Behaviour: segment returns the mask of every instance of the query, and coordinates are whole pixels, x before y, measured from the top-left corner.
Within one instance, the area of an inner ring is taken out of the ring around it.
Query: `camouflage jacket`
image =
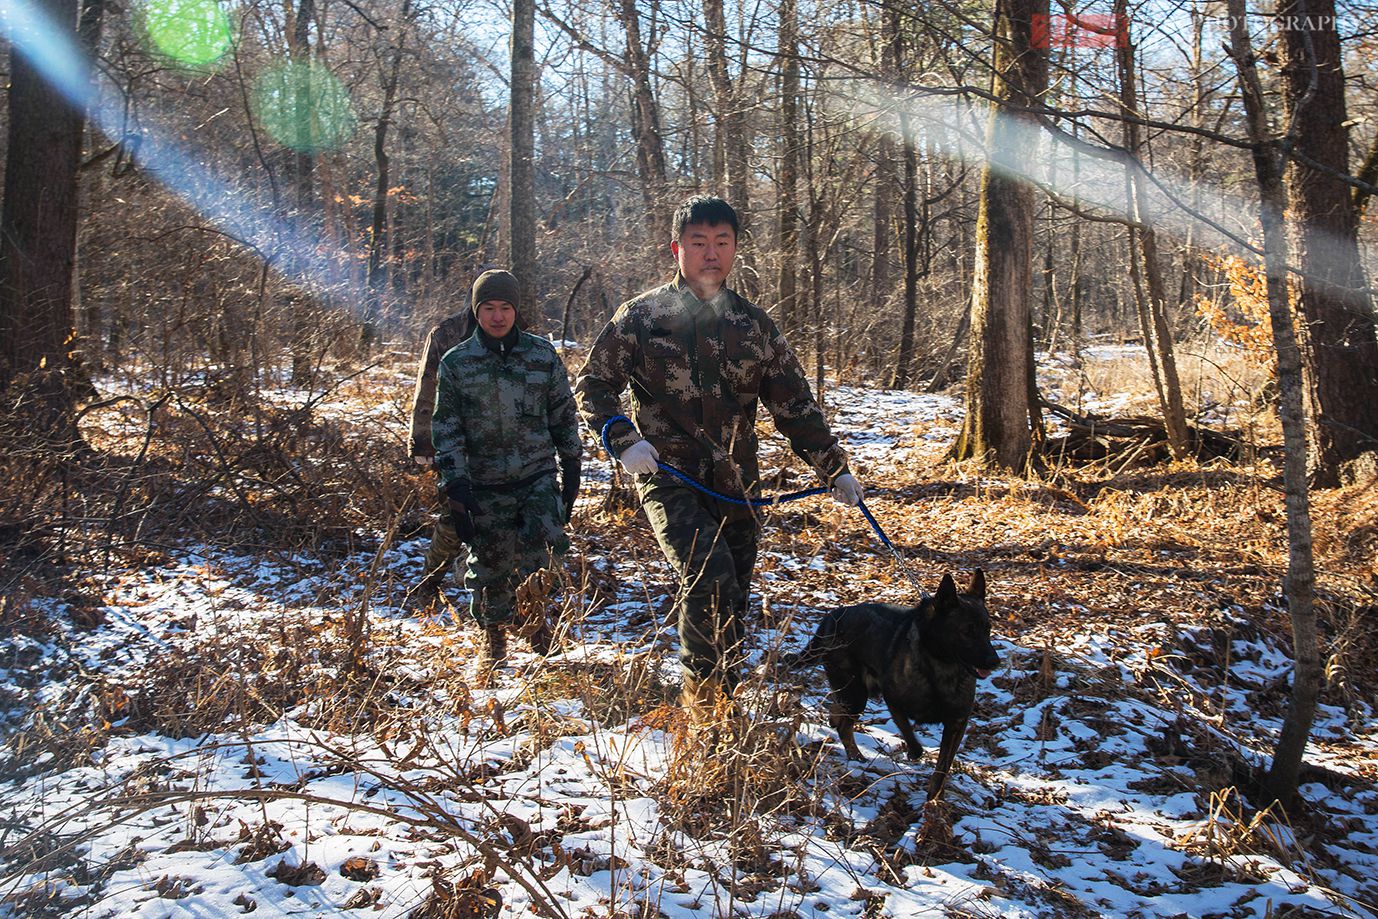
[[[457,479],[467,479],[476,487],[511,484],[554,469],[556,453],[564,460],[582,455],[575,406],[565,365],[549,341],[522,331],[511,351],[504,355],[488,350],[476,333],[446,353],[440,363],[432,436],[442,488]]]
[[[581,417],[596,432],[622,411],[620,395],[630,385],[630,415],[641,433],[658,450],[661,460],[726,494],[739,495],[755,486],[759,478],[756,420],[758,402],[763,402],[794,451],[812,466],[826,485],[847,470],[847,456],[828,426],[800,364],[774,322],[759,308],[725,287],[709,302],[700,301],[678,275],[674,282],[621,304],[594,344],[575,386]],[[618,424],[608,432],[617,453],[641,439],[629,425]]]
[[[413,394],[409,435],[410,455],[414,457],[422,456],[433,457],[435,453],[431,436],[431,422],[435,404],[438,366],[443,355],[467,337],[473,321],[469,314],[460,313],[445,320],[433,328],[427,336]]]

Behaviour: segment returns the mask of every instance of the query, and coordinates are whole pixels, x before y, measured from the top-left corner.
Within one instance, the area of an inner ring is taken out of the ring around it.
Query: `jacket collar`
[[[706,308],[712,310],[718,317],[724,315],[736,299],[736,294],[724,283],[715,295],[708,300],[700,300],[690,287],[681,272],[677,271],[674,279],[668,287],[677,292],[685,306],[692,311],[697,311]]]
[[[483,347],[490,352],[504,356],[516,350],[521,339],[519,327],[515,323],[509,333],[501,338],[495,338],[489,335],[480,327],[476,329],[475,336]]]
[[[515,329],[514,340],[509,350],[505,352],[496,351],[486,345],[485,339],[486,335],[480,328],[475,328],[473,334],[462,343],[465,353],[474,356],[495,355],[501,357],[510,354],[525,352],[530,346],[520,329]]]

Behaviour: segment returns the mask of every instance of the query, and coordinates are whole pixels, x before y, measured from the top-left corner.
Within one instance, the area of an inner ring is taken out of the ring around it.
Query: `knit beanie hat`
[[[475,281],[472,289],[471,308],[476,312],[479,305],[487,300],[499,300],[512,304],[515,308],[519,306],[519,287],[517,279],[507,270],[493,269],[484,272]]]

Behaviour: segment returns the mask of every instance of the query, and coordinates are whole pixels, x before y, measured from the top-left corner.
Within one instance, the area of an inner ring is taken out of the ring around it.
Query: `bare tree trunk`
[[[705,37],[706,62],[715,95],[717,124],[723,152],[724,179],[726,184],[726,193],[735,207],[744,213],[749,210],[748,159],[747,152],[749,139],[743,105],[732,79],[726,47],[727,33],[723,0],[703,0],[706,30]]]
[[[377,169],[366,282],[368,298],[360,334],[360,345],[366,355],[376,339],[378,318],[382,310],[383,292],[386,282],[386,271],[384,265],[385,238],[388,221],[387,195],[390,185],[389,158],[387,152],[387,137],[393,113],[410,9],[410,0],[404,0],[397,26],[397,42],[394,48],[389,70],[383,77],[383,99],[378,121],[375,129],[374,150]]]
[[[779,190],[778,194],[780,262],[777,285],[780,322],[787,336],[794,331],[798,323],[798,282],[799,206],[798,188],[800,168],[799,160],[802,147],[799,119],[800,69],[797,53],[798,29],[796,0],[782,0],[779,11],[781,67],[780,74],[780,120],[781,126]]]
[[[813,325],[814,379],[815,394],[821,406],[825,395],[826,326],[823,306],[823,253],[820,239],[821,233],[821,214],[814,213],[806,223],[805,236],[805,248],[809,265],[811,317]]]
[[[1311,474],[1317,487],[1340,485],[1340,466],[1364,452],[1378,449],[1378,348],[1368,284],[1357,242],[1358,222],[1348,185],[1339,177],[1348,173],[1349,135],[1340,42],[1335,26],[1335,0],[1286,0],[1277,10],[1283,57],[1283,100],[1288,119],[1294,124],[1297,153],[1333,171],[1333,175],[1293,159],[1286,175],[1295,226],[1296,259],[1299,265],[1301,326],[1314,430]]]
[[[1288,805],[1296,795],[1303,756],[1314,718],[1322,680],[1321,662],[1314,607],[1314,560],[1306,465],[1306,437],[1301,357],[1287,291],[1287,231],[1285,222],[1286,198],[1283,183],[1286,144],[1294,139],[1290,133],[1285,143],[1271,134],[1246,19],[1244,0],[1227,0],[1230,28],[1231,52],[1239,77],[1257,180],[1260,188],[1268,303],[1277,358],[1280,414],[1284,441],[1284,482],[1289,544],[1288,573],[1284,589],[1292,624],[1295,659],[1292,696],[1259,805],[1263,807],[1275,799]]]
[[[743,94],[733,82],[726,45],[727,31],[723,0],[703,0],[705,23],[705,56],[716,104],[716,131],[715,150],[721,151],[720,159],[714,159],[720,171],[715,173],[715,180],[726,183],[725,194],[740,216],[739,237],[749,238],[751,230],[749,169],[750,129]],[[740,250],[741,267],[737,275],[737,285],[748,299],[755,299],[755,271],[752,262],[752,247]]]
[[[285,307],[290,312],[292,328],[291,357],[291,383],[295,386],[308,386],[314,376],[319,356],[318,317],[313,315],[312,293],[307,286],[287,293]],[[294,248],[304,235],[314,210],[314,178],[315,156],[308,148],[290,154],[294,207],[288,225],[296,230],[287,244]],[[308,67],[311,58],[310,27],[316,16],[315,0],[299,0],[292,26],[288,33],[289,54],[298,67]],[[294,89],[298,97],[293,102],[293,110],[298,113],[312,112],[313,102],[308,97],[310,80],[298,79]],[[293,249],[287,254],[292,276],[300,279],[309,277],[307,254]]]
[[[1034,211],[1032,187],[1013,177],[1013,161],[1027,142],[1033,119],[1005,108],[1002,102],[1025,108],[1037,104],[1047,85],[1047,51],[1034,47],[1032,33],[1034,17],[1047,15],[1047,0],[996,0],[993,91],[1000,101],[991,110],[986,147],[992,153],[981,179],[977,229],[977,248],[972,300],[972,341],[969,349],[965,421],[951,455],[958,459],[974,458],[984,463],[1023,473],[1033,463],[1030,416],[1038,407],[1029,403],[1033,356],[1029,305]]]
[[[1188,454],[1186,421],[1176,363],[1174,344],[1166,313],[1165,290],[1158,254],[1156,233],[1148,221],[1148,197],[1142,178],[1130,167],[1127,177],[1131,217],[1142,225],[1131,229],[1131,272],[1134,276],[1141,326],[1172,454],[1179,459]],[[1117,43],[1117,59],[1119,72],[1122,109],[1127,116],[1140,116],[1133,49],[1126,24]],[[1139,126],[1131,117],[1123,122],[1126,151],[1137,159],[1141,150]],[[1114,0],[1115,22],[1128,23],[1126,0]],[[1142,279],[1146,284],[1146,298],[1132,246],[1137,241],[1142,259]]]
[[[85,112],[48,79],[27,52],[39,37],[19,31],[11,48],[8,99],[8,127],[3,206],[0,210],[0,387],[8,386],[16,376],[44,371],[42,381],[35,381],[44,404],[44,424],[60,437],[76,436],[73,423],[74,408],[65,377],[72,371],[73,293],[79,202],[78,174]],[[36,6],[74,45],[77,36],[78,0],[38,0]]]
[[[535,80],[534,41],[534,0],[513,0],[512,13],[510,111],[510,137],[509,264],[519,283],[520,306],[526,324],[532,324],[538,319],[534,273],[536,269],[534,146],[534,102]]]
[[[894,370],[889,383],[893,389],[908,387],[914,359],[914,347],[917,304],[918,248],[916,238],[918,217],[917,194],[917,156],[909,112],[902,108],[899,113],[900,137],[904,160],[903,209],[904,228],[903,261],[905,283],[900,335]],[[884,64],[888,77],[898,80],[903,72],[904,64],[903,32],[899,9],[893,5],[886,8],[884,33],[885,49]]]
[[[910,136],[910,120],[907,112],[900,112],[901,127],[904,138],[904,270],[905,281],[900,342],[897,350],[895,371],[891,381],[891,388],[900,389],[908,387],[914,359],[917,300],[918,261],[917,226],[919,217],[917,203],[917,152]]]
[[[1047,214],[1044,223],[1046,229],[1041,272],[1041,289],[1042,297],[1041,314],[1038,318],[1039,335],[1037,340],[1050,349],[1049,342],[1053,335],[1052,328],[1061,308],[1058,300],[1055,269],[1055,262],[1057,230],[1057,207],[1050,199],[1047,203]],[[1056,160],[1054,160],[1050,172],[1049,186],[1056,187]]]
[[[669,214],[665,212],[668,194],[667,168],[660,125],[659,111],[651,80],[651,62],[641,34],[640,17],[637,0],[621,0],[618,17],[623,26],[625,35],[625,70],[631,82],[632,131],[637,147],[637,161],[651,250],[659,253],[669,242]]]
[[[892,272],[895,247],[895,221],[894,202],[895,192],[900,186],[896,168],[896,146],[894,136],[886,132],[879,138],[876,151],[876,171],[875,190],[872,214],[873,227],[872,264],[870,283],[873,296],[878,303],[889,303],[894,276]]]
[[[806,117],[805,142],[803,161],[810,174],[805,175],[804,187],[809,190],[809,210],[803,225],[803,246],[810,287],[808,319],[812,322],[814,358],[814,384],[815,394],[821,405],[824,398],[825,368],[824,363],[825,333],[823,328],[822,289],[822,248],[820,240],[823,217],[822,193],[811,172],[815,163],[815,124]]]
[[[1206,105],[1209,95],[1206,80],[1206,62],[1203,50],[1206,18],[1210,14],[1202,7],[1193,4],[1190,10],[1192,26],[1192,44],[1190,67],[1193,100],[1191,125],[1200,131],[1206,128]],[[1193,221],[1188,228],[1181,252],[1182,273],[1178,302],[1190,306],[1195,303],[1197,289],[1196,271],[1201,261],[1196,246],[1196,225]],[[1199,210],[1202,204],[1203,188],[1205,138],[1200,134],[1194,134],[1189,140],[1188,176],[1192,190],[1192,208]]]
[[[590,264],[585,266],[579,278],[574,285],[569,294],[564,307],[561,326],[561,348],[565,348],[565,343],[570,342],[573,306],[579,291],[592,274],[594,265]]]

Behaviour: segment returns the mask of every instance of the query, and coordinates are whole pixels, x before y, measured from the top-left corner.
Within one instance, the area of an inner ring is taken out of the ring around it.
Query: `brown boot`
[[[480,638],[477,662],[480,673],[490,672],[495,668],[505,662],[507,654],[506,643],[506,631],[504,625],[489,625],[483,627]]]
[[[446,571],[442,568],[427,575],[408,593],[406,600],[406,607],[411,610],[418,611],[424,611],[438,602],[441,596],[441,587]]]
[[[544,657],[550,653],[553,643],[553,631],[548,622],[541,620],[535,628],[524,628],[523,632],[533,652]]]

